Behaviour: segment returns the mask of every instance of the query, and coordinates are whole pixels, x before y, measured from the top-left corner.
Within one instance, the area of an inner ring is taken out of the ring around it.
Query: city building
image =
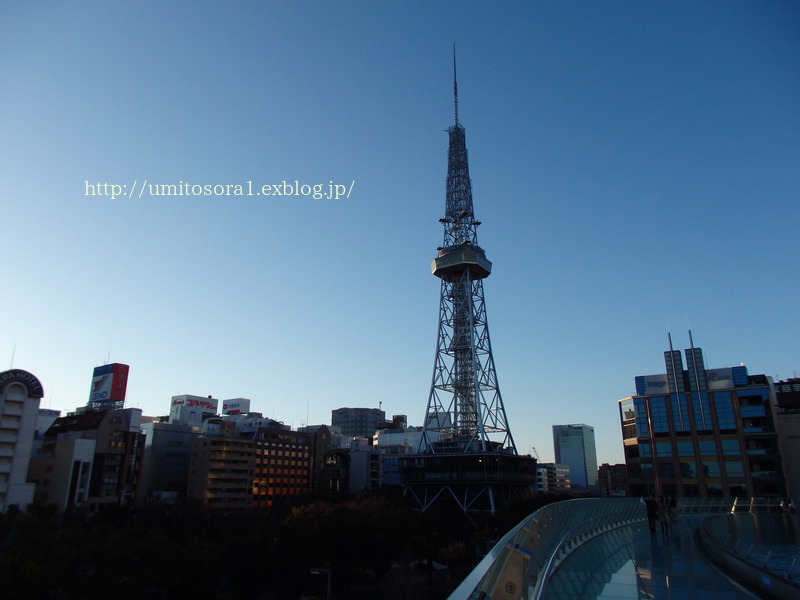
[[[346,449],[338,448],[333,448],[324,456],[324,466],[321,481],[321,487],[324,492],[341,493],[345,493],[349,492],[350,478],[350,467],[351,455]]]
[[[317,493],[329,490],[329,483],[326,479],[326,472],[327,458],[333,450],[341,447],[343,438],[339,428],[326,425],[314,425],[299,428],[298,431],[307,433],[311,436],[310,483],[311,491]]]
[[[571,492],[570,469],[568,465],[553,463],[537,463],[536,493],[567,494]]]
[[[223,510],[240,510],[252,508],[255,470],[255,458],[256,450],[254,441],[221,435],[197,438],[192,443],[189,477],[187,481],[187,497],[198,500],[208,507]]]
[[[84,507],[94,511],[108,505],[135,506],[142,489],[141,471],[146,436],[141,431],[141,410],[137,408],[109,410],[93,410],[88,407],[80,411],[57,418],[44,434],[38,455],[31,459],[28,480],[36,484],[35,500],[57,504],[59,508]]]
[[[362,438],[351,438],[346,449],[349,456],[348,485],[348,492],[357,493],[378,489],[381,485],[381,455],[377,448],[370,443],[372,439]]]
[[[148,422],[142,424],[141,429],[145,436],[142,473],[141,477],[143,488],[139,503],[172,502],[186,499],[187,485],[190,467],[192,444],[200,434],[199,429],[192,426],[166,422]]]
[[[253,507],[262,509],[272,507],[277,501],[297,498],[309,494],[312,483],[312,465],[313,445],[315,437],[313,433],[295,431],[279,427],[260,427],[254,436],[255,446],[255,468],[252,492]]]
[[[567,425],[553,425],[554,454],[556,463],[569,465],[570,480],[572,491],[584,490],[597,490],[598,473],[594,427],[583,424],[571,424]]]
[[[211,396],[203,397],[185,394],[172,397],[169,422],[197,427],[201,427],[204,421],[217,415],[218,411],[219,400],[215,399]]]
[[[776,398],[771,378],[764,375],[749,375],[745,365],[728,368],[706,369],[702,350],[693,346],[685,351],[686,365],[684,369],[681,352],[673,350],[670,337],[670,350],[664,353],[666,373],[635,377],[636,395],[619,400],[624,449],[631,491],[633,495],[717,496],[780,497],[787,494],[776,422]]]
[[[380,455],[381,464],[380,469],[380,486],[402,485],[399,463],[400,458],[412,454],[419,447],[422,440],[422,427],[407,427],[405,415],[398,415],[393,418],[393,427],[377,431],[373,438],[373,445]]]
[[[384,426],[385,420],[385,411],[374,408],[354,408],[342,407],[332,411],[331,416],[331,425],[340,429],[342,435],[348,438],[352,438],[356,437],[372,439],[373,434]]]
[[[611,465],[607,463],[603,463],[598,470],[598,483],[601,493],[605,497],[624,497],[630,495],[628,483],[627,468],[626,464],[619,464]]]
[[[12,369],[0,373],[0,513],[4,513],[12,504],[24,509],[34,500],[35,484],[28,482],[28,471],[33,448],[40,401],[43,396],[43,388],[39,380],[29,372],[19,369]]]
[[[400,474],[406,493],[423,511],[435,503],[451,503],[466,512],[483,511],[493,513],[502,506],[529,497],[536,480],[536,458],[518,455],[500,392],[490,341],[483,282],[491,273],[492,264],[478,243],[477,229],[481,222],[475,218],[464,127],[459,123],[457,85],[454,54],[454,123],[448,130],[449,144],[446,189],[445,216],[439,220],[444,230],[443,241],[431,265],[432,272],[440,281],[439,319],[432,381],[424,421],[422,440],[416,453],[399,458]]]
[[[776,397],[778,430],[780,446],[784,457],[800,457],[800,378],[794,378],[779,381],[774,384]],[[789,497],[800,500],[800,460],[786,460],[782,461],[787,482],[787,493]]]

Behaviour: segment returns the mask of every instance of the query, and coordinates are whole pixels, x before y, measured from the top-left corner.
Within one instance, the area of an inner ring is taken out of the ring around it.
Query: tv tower
[[[443,497],[454,501],[465,511],[486,510],[494,512],[497,506],[525,496],[535,481],[535,458],[517,455],[498,385],[489,335],[482,281],[491,274],[491,264],[477,241],[477,228],[480,223],[474,217],[464,129],[458,119],[458,95],[454,47],[453,63],[455,124],[448,129],[449,141],[445,215],[440,221],[444,227],[444,241],[431,265],[433,274],[441,280],[440,305],[436,355],[421,444],[416,453],[401,460],[401,476],[406,489],[424,509]]]

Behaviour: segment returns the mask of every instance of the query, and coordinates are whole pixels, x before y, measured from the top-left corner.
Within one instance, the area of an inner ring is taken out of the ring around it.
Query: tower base
[[[423,511],[438,503],[454,503],[465,512],[489,512],[493,514],[499,509],[530,497],[536,478],[536,458],[499,452],[483,452],[485,453],[419,454],[400,458],[400,475],[405,491]]]

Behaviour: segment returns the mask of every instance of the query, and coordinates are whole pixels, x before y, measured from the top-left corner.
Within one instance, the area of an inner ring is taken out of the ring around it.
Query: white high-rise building
[[[24,510],[34,499],[35,484],[27,482],[28,469],[33,448],[40,401],[43,395],[42,385],[34,375],[21,369],[13,369],[0,373],[0,513],[5,512],[10,505],[17,505]]]

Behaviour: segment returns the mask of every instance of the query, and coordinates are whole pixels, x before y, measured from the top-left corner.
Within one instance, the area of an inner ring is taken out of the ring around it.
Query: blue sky
[[[434,360],[439,286],[428,267],[442,238],[448,126],[453,123],[451,43],[458,50],[460,119],[466,130],[479,239],[494,267],[485,285],[489,323],[501,390],[518,448],[552,461],[552,424],[585,423],[595,426],[600,462],[623,462],[616,400],[634,393],[634,376],[662,372],[668,329],[678,350],[688,347],[688,327],[712,368],[745,363],[752,372],[787,378],[800,368],[796,223],[800,193],[800,7],[794,2],[189,2],[4,3],[0,9],[0,189],[5,259],[0,309],[0,360],[38,375],[46,391],[43,406],[69,411],[86,402],[93,368],[109,360],[131,365],[127,405],[166,415],[172,394],[251,398],[253,409],[292,425],[329,422],[331,410],[343,406],[378,406],[422,424]],[[287,183],[352,185],[349,197],[332,199],[303,196],[86,196],[86,182],[116,184],[262,185]]]

